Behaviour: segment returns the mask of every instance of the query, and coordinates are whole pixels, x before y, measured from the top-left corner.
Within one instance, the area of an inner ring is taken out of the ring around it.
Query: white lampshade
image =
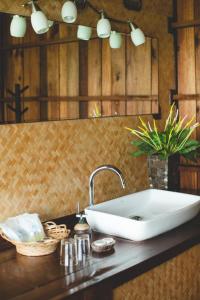
[[[115,32],[117,31],[112,31],[109,39],[109,43],[111,48],[114,49],[119,49],[121,47],[122,43],[122,38],[121,33]]]
[[[63,21],[67,23],[74,23],[76,21],[77,17],[77,9],[75,4],[71,1],[67,1],[63,4],[62,8],[61,13]]]
[[[135,28],[131,22],[130,25],[130,26],[132,30],[131,33],[131,38],[134,45],[137,46],[144,44],[146,39],[145,40],[145,36],[143,32],[140,28]]]
[[[98,21],[97,26],[97,33],[98,37],[103,38],[108,38],[110,36],[111,32],[111,25],[109,20],[105,18],[103,13],[102,12],[101,19]]]
[[[89,40],[91,38],[92,32],[92,28],[87,26],[79,25],[78,28],[77,34],[77,38],[83,40]]]
[[[37,34],[42,34],[46,33],[49,29],[48,22],[48,20],[42,11],[35,11],[37,12],[33,12],[31,16],[31,23],[34,30]]]
[[[42,34],[46,33],[49,29],[48,20],[44,13],[41,11],[37,11],[35,6],[34,3],[35,2],[32,2],[32,6],[31,23],[34,30],[37,34]]]
[[[10,27],[10,32],[11,36],[19,38],[21,38],[25,36],[27,26],[26,19],[27,18],[18,15],[14,15],[11,22]]]

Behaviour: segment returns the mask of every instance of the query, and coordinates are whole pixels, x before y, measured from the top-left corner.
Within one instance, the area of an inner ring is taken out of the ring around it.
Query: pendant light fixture
[[[97,36],[102,39],[109,38],[109,44],[112,49],[119,49],[122,44],[122,33],[114,31],[111,32],[111,23],[127,24],[127,21],[116,19],[109,16],[102,10],[99,11],[89,0],[67,0],[63,4],[61,12],[62,18],[65,23],[74,23],[77,18],[77,7],[79,10],[83,10],[88,7],[93,10],[97,14],[101,16],[97,24]],[[31,20],[32,26],[34,30],[37,34],[42,34],[47,32],[51,26],[53,26],[54,22],[48,19],[38,6],[36,3],[39,0],[29,0],[28,2],[22,5],[23,6],[31,5],[32,9]],[[10,32],[12,36],[23,37],[25,33],[26,29],[26,19],[22,17],[18,16],[14,16],[10,28]],[[128,25],[129,25],[131,29],[131,34],[130,32],[132,42],[136,47],[145,43],[145,36],[142,30],[130,21],[128,21]],[[86,41],[91,39],[92,33],[92,28],[88,26],[84,25],[77,24],[78,26],[77,34],[77,38]],[[141,6],[142,0],[133,0],[134,4],[136,3]],[[136,7],[132,8],[136,10]],[[124,35],[128,35],[125,32]]]
[[[97,33],[99,38],[108,38],[110,36],[111,32],[111,25],[109,19],[105,18],[104,13],[105,12],[101,11],[101,19],[98,21],[97,26]]]
[[[129,21],[127,22],[129,23],[131,30],[131,39],[134,45],[137,46],[144,44],[146,39],[145,40],[145,36],[143,32],[140,28],[135,28],[135,26]]]
[[[31,19],[31,23],[34,30],[37,34],[42,34],[46,33],[49,29],[48,19],[47,18],[43,12],[39,10],[36,10],[36,8],[34,2],[35,1],[31,1],[32,10]]]
[[[115,31],[111,31],[111,34],[109,40],[110,47],[113,49],[117,49],[121,48],[122,42],[122,38],[121,33]]]
[[[79,25],[78,28],[77,33],[77,37],[78,39],[87,41],[90,40],[90,39],[92,35],[92,28],[87,26]]]
[[[70,1],[66,1],[63,5],[62,8],[61,13],[63,21],[67,23],[74,23],[76,21],[77,17],[77,8],[74,2]]]
[[[25,35],[27,26],[26,19],[27,18],[18,15],[14,15],[11,22],[10,27],[10,34],[12,37],[23,38]]]

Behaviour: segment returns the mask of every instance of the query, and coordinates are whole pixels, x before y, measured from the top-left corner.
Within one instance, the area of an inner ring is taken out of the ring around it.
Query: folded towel
[[[26,213],[15,217],[9,218],[3,223],[0,223],[0,227],[5,235],[10,239],[12,240],[24,242],[32,242],[39,241],[44,239],[45,235],[42,224],[39,218],[38,214],[30,214]]]

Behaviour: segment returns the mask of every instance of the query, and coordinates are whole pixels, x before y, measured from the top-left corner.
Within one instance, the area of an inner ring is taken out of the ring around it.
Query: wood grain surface
[[[177,55],[178,59],[178,93],[181,97],[179,103],[179,110],[182,117],[186,115],[191,119],[194,115],[196,121],[199,121],[199,100],[198,95],[200,91],[200,75],[199,54],[200,56],[199,47],[199,27],[188,27],[177,29],[178,37],[178,51]],[[200,8],[199,10],[200,1],[196,0],[185,0],[181,1],[177,0],[177,22],[183,22],[187,20],[193,20],[200,17]],[[181,169],[180,176],[180,184],[181,188],[189,189],[194,190],[199,190],[200,185],[199,176],[199,171],[192,169],[189,165],[187,169]],[[199,139],[199,129],[198,128],[192,137]],[[181,159],[181,164],[191,164],[183,159]],[[196,167],[199,168],[199,162]]]

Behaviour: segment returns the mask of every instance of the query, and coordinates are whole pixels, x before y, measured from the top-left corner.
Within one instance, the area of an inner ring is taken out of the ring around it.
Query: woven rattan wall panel
[[[200,246],[198,245],[187,251],[175,258],[171,260],[135,279],[125,284],[114,290],[114,294],[113,299],[116,300],[198,300],[200,293],[200,275],[198,265],[199,267],[200,255]]]
[[[0,161],[0,168],[1,178],[0,183],[1,197],[0,204],[1,220],[9,216],[27,211],[32,212],[39,212],[44,220],[50,218],[66,215],[74,212],[76,208],[76,203],[80,201],[82,209],[88,205],[88,179],[91,172],[98,166],[106,163],[116,165],[122,170],[127,182],[127,187],[126,191],[122,190],[118,177],[107,172],[104,174],[99,174],[96,180],[96,192],[95,199],[97,202],[133,191],[147,187],[146,165],[144,159],[134,159],[128,154],[131,150],[130,141],[128,132],[124,128],[126,125],[131,126],[135,123],[131,118],[123,119],[114,118],[101,120],[57,122],[34,124],[26,124],[0,127],[0,134],[1,138],[0,151],[2,159]]]
[[[129,133],[125,130],[123,126],[133,126],[137,123],[135,118],[128,117],[124,118],[115,118],[111,119],[70,121],[15,125],[0,125],[0,221],[9,216],[27,211],[31,212],[38,211],[44,220],[75,212],[77,200],[83,209],[88,203],[88,178],[91,171],[96,167],[102,164],[108,163],[118,166],[125,175],[127,182],[127,187],[125,191],[121,190],[118,178],[112,174],[100,174],[96,179],[95,202],[100,201],[147,187],[146,164],[145,158],[134,159],[128,154],[131,150]],[[130,17],[144,30],[147,35],[157,37],[159,41],[159,93],[163,119],[166,117],[168,105],[168,90],[174,87],[174,69],[173,36],[167,32],[167,16],[172,13],[172,1],[144,0],[144,9],[140,12],[131,12],[122,7],[122,0],[115,1],[116,6],[111,5],[111,1],[95,1],[115,17],[126,19]],[[7,4],[8,0],[3,2]]]

